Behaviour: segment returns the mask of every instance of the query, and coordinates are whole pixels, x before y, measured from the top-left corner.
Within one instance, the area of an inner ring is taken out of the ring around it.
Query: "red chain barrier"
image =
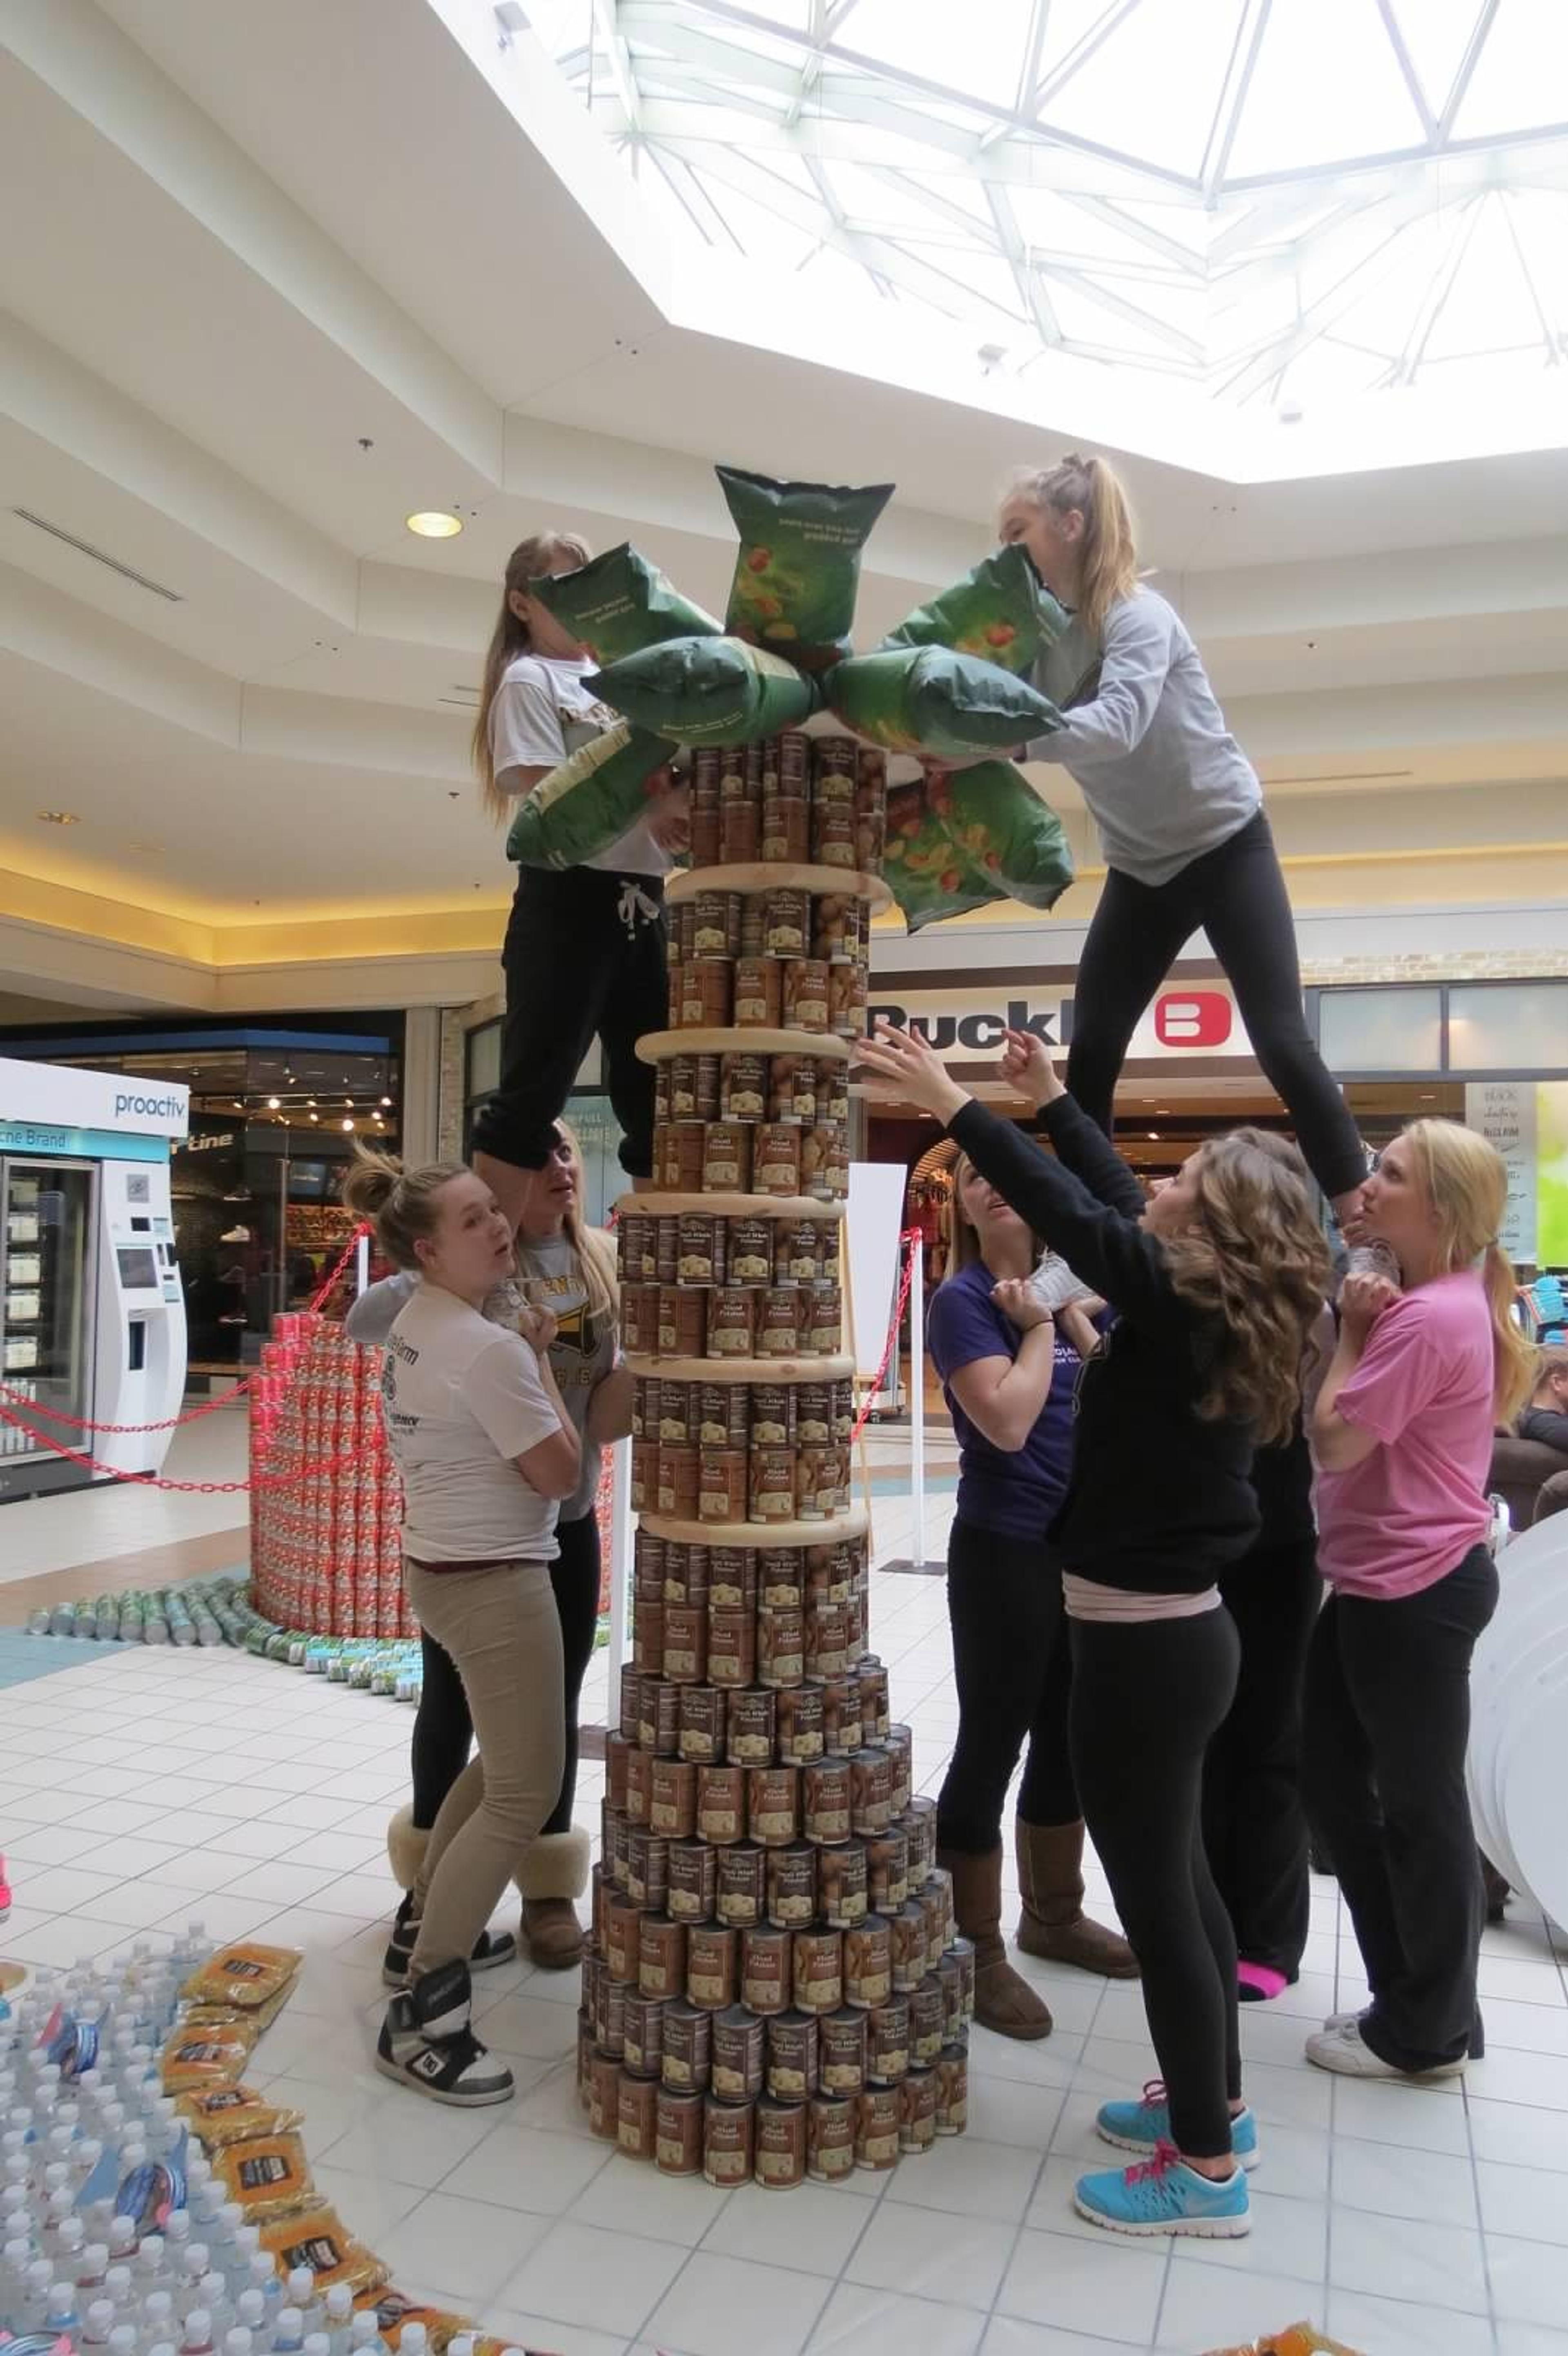
[[[877,1374],[865,1395],[853,1424],[850,1436],[851,1443],[859,1438],[871,1411],[873,1398],[880,1394],[897,1349],[904,1312],[907,1305],[912,1280],[914,1259],[913,1245],[922,1233],[918,1228],[911,1227],[901,1232],[900,1243],[903,1249],[903,1263],[900,1284],[890,1323],[885,1348]]]

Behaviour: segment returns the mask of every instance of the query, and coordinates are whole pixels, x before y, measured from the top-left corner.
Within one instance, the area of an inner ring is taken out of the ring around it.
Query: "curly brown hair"
[[[1301,1403],[1301,1372],[1310,1333],[1325,1301],[1331,1266],[1329,1250],[1315,1214],[1307,1167],[1297,1150],[1284,1140],[1246,1126],[1207,1142],[1198,1151],[1198,1205],[1193,1226],[1165,1241],[1174,1285],[1180,1297],[1212,1314],[1221,1334],[1198,1412],[1204,1419],[1235,1419],[1251,1424],[1261,1444],[1276,1444],[1290,1438]]]

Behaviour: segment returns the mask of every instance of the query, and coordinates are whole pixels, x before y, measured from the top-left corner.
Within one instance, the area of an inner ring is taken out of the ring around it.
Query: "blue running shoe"
[[[1246,2176],[1239,2165],[1226,2180],[1211,2179],[1188,2166],[1170,2144],[1162,2142],[1150,2158],[1125,2169],[1087,2174],[1077,2180],[1074,2205],[1083,2217],[1110,2231],[1133,2236],[1163,2234],[1220,2239],[1239,2238],[1250,2233],[1251,2223]]]
[[[1157,2080],[1147,2084],[1138,2102],[1110,2102],[1101,2107],[1096,2119],[1097,2131],[1104,2141],[1120,2148],[1152,2154],[1160,2145],[1171,2142],[1170,2121],[1164,2083]],[[1246,2108],[1232,2121],[1232,2154],[1245,2170],[1256,2169],[1261,2158],[1255,2116]]]

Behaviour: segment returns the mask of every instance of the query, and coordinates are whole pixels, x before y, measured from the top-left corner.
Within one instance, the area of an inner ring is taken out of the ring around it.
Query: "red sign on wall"
[[[1156,1033],[1160,1044],[1174,1048],[1207,1048],[1221,1045],[1231,1037],[1234,1014],[1230,998],[1217,991],[1197,990],[1162,994],[1157,1001],[1154,1011]]]

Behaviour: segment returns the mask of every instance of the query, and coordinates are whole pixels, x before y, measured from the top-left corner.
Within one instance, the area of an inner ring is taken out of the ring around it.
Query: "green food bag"
[[[530,580],[528,589],[602,666],[667,639],[696,635],[719,635],[720,625],[699,606],[680,595],[664,573],[629,543],[623,543],[570,573]]]
[[[818,689],[787,659],[730,636],[677,638],[631,655],[587,679],[586,687],[639,727],[692,745],[735,746],[795,727],[817,707]]]
[[[1032,672],[1033,683],[1061,712],[1092,701],[1098,691],[1102,660],[1101,646],[1076,616],[1063,615],[1064,626],[1055,637],[1043,643]]]
[[[519,864],[561,870],[575,866],[606,850],[645,813],[649,779],[670,761],[673,748],[667,741],[622,723],[592,739],[546,776],[517,808],[507,836],[507,857]]]
[[[1075,877],[1072,857],[1060,819],[1010,763],[989,762],[892,787],[889,793],[884,875],[912,934],[929,923],[1009,897],[1039,909],[1050,909]]]
[[[1013,673],[1023,674],[1070,627],[1071,616],[1041,585],[1022,546],[1012,543],[986,559],[963,578],[914,611],[882,641],[882,649],[935,645],[987,661]]]
[[[726,627],[747,642],[778,648],[806,670],[823,670],[849,652],[862,548],[895,487],[890,484],[857,487],[784,482],[720,465],[716,470],[741,543],[727,606]]]
[[[836,667],[824,684],[827,703],[846,726],[889,751],[913,754],[936,760],[964,762],[991,751],[1013,752],[1029,740],[1052,733],[1061,723],[1057,709],[1029,682],[997,666],[939,647],[893,648],[850,659]]]

